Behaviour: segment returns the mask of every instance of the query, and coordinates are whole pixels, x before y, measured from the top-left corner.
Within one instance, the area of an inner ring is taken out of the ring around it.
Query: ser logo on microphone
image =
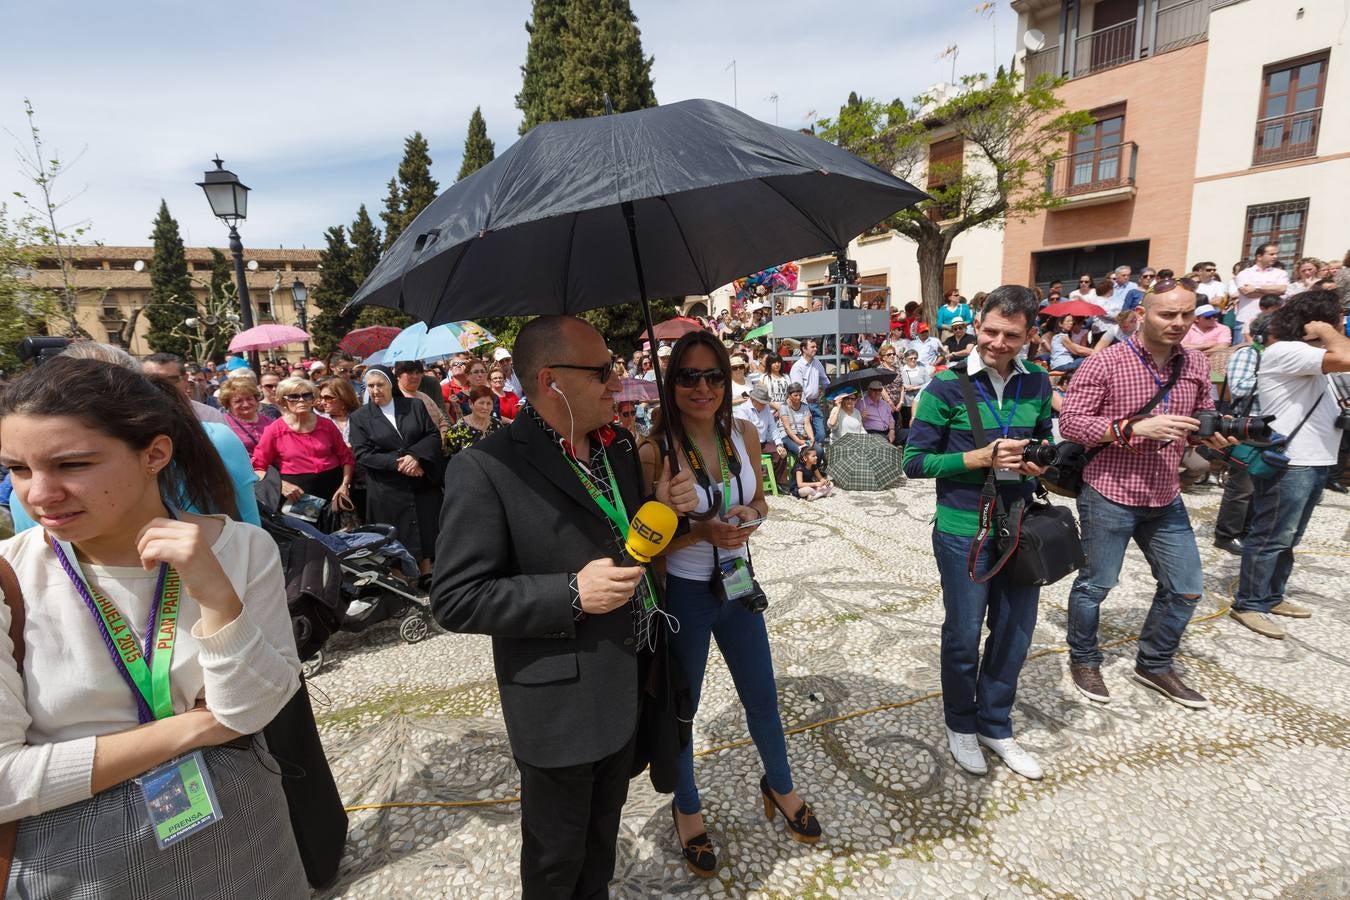
[[[664,535],[636,516],[631,522],[631,528],[644,538],[655,544],[660,544],[664,542]]]

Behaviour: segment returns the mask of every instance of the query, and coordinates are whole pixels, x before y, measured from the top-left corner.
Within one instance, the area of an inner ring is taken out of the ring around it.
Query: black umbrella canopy
[[[647,295],[664,297],[709,292],[736,278],[781,262],[843,247],[861,231],[926,197],[925,193],[838,147],[806,134],[769,125],[726,106],[709,100],[692,100],[635,112],[539,125],[482,169],[446,190],[412,222],[368,277],[351,302],[400,309],[432,325],[483,315],[569,313],[642,300],[624,207],[630,203]]]

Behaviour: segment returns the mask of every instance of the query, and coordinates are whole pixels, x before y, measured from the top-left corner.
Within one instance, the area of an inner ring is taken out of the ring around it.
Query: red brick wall
[[[1028,284],[1033,276],[1032,252],[1149,239],[1149,264],[1184,272],[1191,262],[1184,258],[1189,238],[1191,198],[1198,138],[1198,128],[1208,42],[1203,43],[1068,82],[1058,91],[1069,109],[1091,109],[1126,101],[1123,141],[1137,143],[1136,194],[1132,199],[1099,206],[1043,212],[1023,221],[1010,221],[1006,225],[1003,258],[1003,282]]]

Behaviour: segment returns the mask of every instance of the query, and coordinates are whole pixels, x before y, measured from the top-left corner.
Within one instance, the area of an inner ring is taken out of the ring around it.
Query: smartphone
[[[757,526],[766,520],[766,517],[761,517],[740,523],[735,526],[739,529],[744,529]]]

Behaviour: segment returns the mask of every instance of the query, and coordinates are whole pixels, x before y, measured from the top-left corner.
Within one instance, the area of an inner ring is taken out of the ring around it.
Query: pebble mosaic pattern
[[[1238,560],[1210,546],[1220,490],[1203,486],[1187,496],[1206,567],[1207,592],[1183,643],[1179,669],[1215,706],[1210,711],[1187,711],[1132,683],[1133,639],[1154,590],[1147,565],[1134,547],[1101,615],[1110,706],[1091,705],[1070,686],[1063,640],[1069,579],[1046,589],[1013,720],[1019,738],[1047,769],[1043,782],[1025,782],[989,754],[990,774],[978,778],[958,770],[947,752],[938,689],[941,601],[928,538],[934,503],[931,483],[913,482],[884,493],[838,495],[816,503],[770,497],[771,517],[754,539],[756,566],[771,603],[767,614],[794,779],[819,816],[827,836],[812,848],[787,839],[781,822],[766,822],[756,788],[761,771],[727,669],[714,651],[695,732],[697,774],[721,869],[708,881],[686,874],[673,836],[668,796],[655,794],[645,776],[633,781],[622,825],[614,897],[720,897],[1334,897],[1350,894],[1350,501],[1329,492],[1316,512],[1296,564],[1289,597],[1315,609],[1311,620],[1284,620],[1290,637],[1272,642],[1224,616]],[[310,683],[322,732],[343,797],[350,804],[475,802],[468,806],[407,806],[354,811],[341,878],[321,897],[512,897],[518,895],[518,804],[493,802],[514,796],[519,785],[502,724],[487,638],[436,633],[420,644],[405,645],[391,623],[363,635],[336,637],[324,668]]]

